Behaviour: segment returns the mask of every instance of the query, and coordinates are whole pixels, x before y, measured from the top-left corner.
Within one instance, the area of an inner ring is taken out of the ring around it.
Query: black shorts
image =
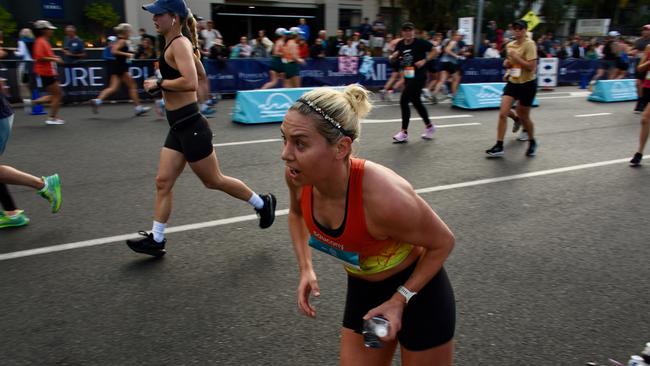
[[[504,96],[509,96],[513,98],[518,101],[520,105],[528,107],[532,106],[533,101],[535,98],[537,90],[537,79],[531,81],[520,84],[516,84],[511,82],[508,82],[505,87],[503,93]]]
[[[210,155],[214,150],[212,143],[212,132],[206,119],[199,112],[198,104],[193,103],[172,111],[166,111],[168,121],[170,125],[170,129],[165,141],[164,147],[175,150],[183,154],[187,162],[196,162]]]
[[[53,84],[58,81],[56,76],[39,76],[41,80],[41,84],[43,88],[45,88]]]
[[[643,81],[644,80],[646,75],[646,71],[640,71],[636,70],[635,73],[635,79]]]
[[[113,64],[110,70],[110,75],[116,75],[120,76],[124,74],[129,72],[129,69],[127,64]]]
[[[392,69],[392,72],[400,72],[401,70],[400,63],[399,61],[395,59],[396,60],[389,61],[389,63]]]
[[[435,73],[439,72],[440,64],[439,66],[439,62],[437,59],[433,59],[428,61],[427,60],[426,67],[429,73]]]
[[[454,293],[445,271],[442,267],[438,274],[413,297],[405,308],[402,317],[402,326],[397,335],[401,345],[411,351],[421,351],[445,344],[453,338],[455,330],[455,322],[456,314]],[[382,281],[370,282],[358,277],[348,276],[348,285],[343,326],[360,334],[363,326],[363,317],[369,310],[378,306],[392,297],[399,286],[404,284],[414,271],[417,261],[406,269]]]
[[[621,60],[620,60],[616,62],[616,66],[618,69],[623,71],[628,69],[629,67],[629,63]]]
[[[639,100],[640,100],[642,104],[650,104],[650,88],[642,88],[642,92],[640,97]]]
[[[449,74],[453,74],[457,72],[459,69],[458,65],[451,62],[442,62],[441,66],[441,70],[443,71],[447,71]]]
[[[609,70],[610,68],[614,68],[616,65],[616,60],[612,60],[602,59],[599,62],[599,69]]]

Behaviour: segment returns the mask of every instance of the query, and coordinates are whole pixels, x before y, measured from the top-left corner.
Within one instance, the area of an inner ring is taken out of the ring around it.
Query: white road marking
[[[560,173],[579,170],[621,163],[629,161],[629,158],[624,158],[593,163],[577,165],[568,167],[545,170],[500,177],[484,179],[459,183],[426,188],[417,189],[416,192],[420,194],[467,187],[520,179],[540,176]]]
[[[421,194],[442,191],[501,182],[555,174],[610,165],[617,164],[621,164],[630,160],[625,158],[623,159],[618,159],[551,169],[494,178],[490,178],[452,184],[417,189],[416,193]],[[130,239],[139,237],[139,235],[134,233],[76,242],[13,252],[0,254],[0,261],[69,250],[106,244],[123,241]],[[256,215],[244,215],[223,219],[171,227],[166,230],[167,233],[171,233],[202,229],[212,227],[226,225],[239,222],[249,221],[258,219]],[[288,214],[288,209],[276,210],[276,216],[283,216]]]
[[[560,96],[542,97],[536,97],[536,99],[559,99],[578,98],[583,98],[587,96],[587,95],[578,94],[576,93],[572,93],[571,95],[567,96]]]
[[[610,115],[613,113],[595,113],[591,114],[586,114],[576,115],[574,116],[580,118],[584,117],[588,117],[601,116]]]
[[[432,120],[452,119],[461,118],[470,118],[474,117],[473,115],[463,114],[461,115],[454,115],[438,116],[434,116],[428,117]],[[401,122],[401,118],[396,118],[394,119],[368,119],[362,120],[362,123],[382,123]],[[418,117],[416,117],[409,119],[412,121],[416,120],[421,122],[422,118]]]
[[[437,124],[435,125],[436,129],[443,128],[457,127],[472,126],[481,125],[481,123],[475,122],[470,122],[472,123],[467,123],[451,124],[447,124],[443,125]]]
[[[255,140],[243,141],[235,142],[221,143],[213,144],[214,147],[229,146],[241,145],[250,144],[265,143],[270,142],[274,142],[283,141],[280,139],[264,139],[262,140]]]

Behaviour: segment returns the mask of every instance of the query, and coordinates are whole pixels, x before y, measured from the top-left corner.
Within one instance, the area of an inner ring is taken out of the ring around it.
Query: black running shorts
[[[635,79],[643,81],[644,80],[646,75],[646,71],[640,71],[636,70],[635,73]]]
[[[504,96],[510,96],[519,102],[520,105],[528,107],[532,106],[533,101],[535,98],[537,90],[537,79],[521,84],[517,84],[510,82],[508,82],[505,87],[503,93]]]
[[[56,76],[40,76],[42,88],[46,88],[51,85],[58,81]]]
[[[453,338],[455,330],[455,300],[453,290],[445,271],[442,267],[438,274],[410,300],[403,313],[401,330],[397,334],[400,345],[411,351],[421,351],[445,344]],[[361,278],[348,275],[348,285],[343,326],[360,334],[363,326],[363,317],[369,310],[382,304],[393,296],[399,286],[404,284],[416,268],[417,261],[406,269],[382,281],[374,282],[367,281]]]
[[[442,71],[446,71],[450,74],[453,74],[459,71],[459,65],[451,62],[442,62],[441,65],[441,69]]]
[[[164,147],[175,150],[183,154],[187,162],[195,162],[203,159],[213,153],[212,136],[212,132],[206,119],[200,113],[197,103],[193,103],[172,111],[166,111],[167,117],[170,127],[169,131],[164,144]]]
[[[599,69],[610,70],[608,69],[612,68],[616,67],[616,60],[599,59]]]

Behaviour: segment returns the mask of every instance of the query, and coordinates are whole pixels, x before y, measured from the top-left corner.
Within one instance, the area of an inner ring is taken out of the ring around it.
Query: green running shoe
[[[31,220],[25,215],[23,210],[18,210],[17,213],[11,216],[7,216],[4,212],[0,212],[0,228],[17,227],[23,226],[27,225]]]
[[[48,200],[50,203],[52,213],[57,213],[60,208],[62,200],[61,193],[61,186],[60,179],[58,174],[53,174],[52,176],[42,177],[46,187],[37,192],[40,196]]]

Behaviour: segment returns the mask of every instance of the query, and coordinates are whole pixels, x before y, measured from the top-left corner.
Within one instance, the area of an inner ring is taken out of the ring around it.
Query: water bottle
[[[389,321],[382,317],[378,316],[372,318],[368,320],[364,320],[362,334],[364,338],[364,343],[366,347],[371,348],[382,348],[383,344],[379,338],[388,335],[390,325]]]

